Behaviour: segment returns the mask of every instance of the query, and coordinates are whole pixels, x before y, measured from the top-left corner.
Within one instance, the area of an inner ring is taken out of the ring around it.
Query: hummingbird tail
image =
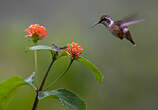
[[[133,39],[131,35],[130,31],[128,31],[124,34],[127,36],[125,36],[127,40],[129,40],[135,47],[136,45],[136,44]]]
[[[134,45],[132,46],[136,46],[136,43],[132,40],[129,41]]]

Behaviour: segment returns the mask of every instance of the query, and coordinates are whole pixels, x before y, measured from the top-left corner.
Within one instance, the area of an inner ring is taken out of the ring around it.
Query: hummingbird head
[[[102,24],[106,26],[107,27],[111,27],[111,26],[114,22],[111,17],[112,16],[110,16],[106,14],[105,14],[101,16],[99,21],[93,25],[92,24],[92,28],[99,24]]]

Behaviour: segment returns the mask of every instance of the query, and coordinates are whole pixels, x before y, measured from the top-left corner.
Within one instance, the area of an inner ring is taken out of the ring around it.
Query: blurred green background
[[[85,50],[83,56],[87,57],[91,61],[98,66],[98,67],[103,73],[105,78],[103,84],[98,85],[94,77],[88,69],[78,62],[75,62],[72,66],[70,70],[63,79],[59,81],[55,86],[49,88],[48,90],[59,88],[67,88],[73,91],[83,98],[84,98],[87,103],[87,108],[90,110],[158,110],[158,63],[157,65],[158,57],[158,36],[157,32],[158,26],[158,15],[157,13],[158,9],[157,5],[158,1],[154,0],[86,0],[4,0],[0,0],[0,39],[0,81],[1,81],[15,75],[19,75],[25,78],[31,74],[34,70],[33,59],[33,53],[31,52],[26,53],[24,50],[33,44],[24,38],[24,30],[31,24],[37,23],[46,26],[48,34],[48,37],[40,41],[40,44],[50,45],[53,43],[63,46],[74,41],[80,43]],[[124,40],[122,41],[116,38],[106,30],[104,26],[100,25],[93,29],[89,29],[90,26],[97,21],[99,17],[102,13],[108,13],[115,19],[119,19],[134,13],[139,13],[145,20],[145,22],[134,25],[130,27],[132,33],[137,46],[133,47],[128,41]],[[31,110],[34,98],[33,91],[28,85],[21,88],[11,100],[6,110]],[[39,72],[37,73],[36,82],[38,85],[50,61],[50,54],[46,51],[41,51],[38,55],[38,60]],[[55,100],[48,98],[48,99],[41,101],[37,110],[64,110],[64,107],[62,106]],[[69,60],[65,57],[57,61],[53,69],[51,71],[46,86],[55,78],[56,73],[62,72],[66,67],[69,61]]]

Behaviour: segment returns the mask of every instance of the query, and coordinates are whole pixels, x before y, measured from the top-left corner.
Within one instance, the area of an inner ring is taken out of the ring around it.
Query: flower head
[[[71,44],[68,44],[67,50],[67,54],[73,57],[71,58],[73,59],[77,59],[81,56],[80,55],[84,50],[85,49],[81,49],[83,48],[76,43],[72,42]]]
[[[25,36],[26,38],[31,37],[33,41],[33,42],[37,42],[37,41],[46,37],[47,35],[46,28],[43,26],[38,25],[40,24],[33,24],[31,25],[24,31],[28,34]]]

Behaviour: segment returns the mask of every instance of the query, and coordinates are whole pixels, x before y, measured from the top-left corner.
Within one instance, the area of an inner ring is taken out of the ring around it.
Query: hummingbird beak
[[[97,25],[101,23],[101,21],[98,21],[98,22],[92,25],[91,28],[93,28]]]

